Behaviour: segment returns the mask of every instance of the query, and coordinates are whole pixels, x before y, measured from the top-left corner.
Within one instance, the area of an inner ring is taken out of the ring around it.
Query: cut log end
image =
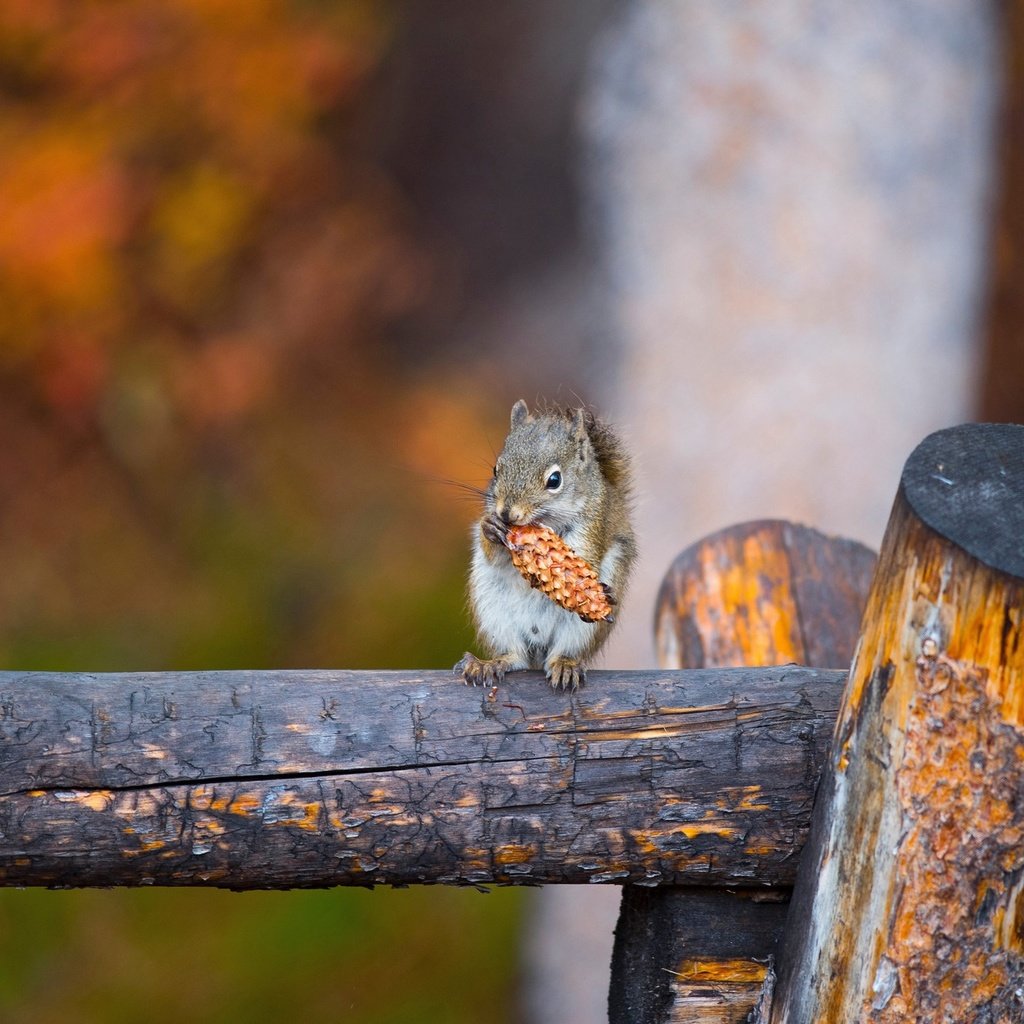
[[[966,424],[933,433],[918,446],[906,463],[900,483],[908,505],[924,524],[986,565],[1005,573],[1024,579],[1024,426],[1011,424]]]

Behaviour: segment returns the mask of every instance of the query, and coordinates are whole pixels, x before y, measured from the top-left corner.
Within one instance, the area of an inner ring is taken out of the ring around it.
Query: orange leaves
[[[118,284],[114,251],[125,237],[129,225],[126,183],[121,169],[105,151],[104,140],[70,125],[64,130],[41,130],[26,134],[7,147],[0,175],[0,275],[7,287],[20,289],[52,307],[78,311],[112,300]]]
[[[104,0],[13,0],[0,6],[0,153],[0,372],[22,374],[32,390],[56,410],[90,413],[114,430],[122,419],[110,410],[140,407],[130,393],[142,388],[167,410],[167,422],[223,425],[270,397],[275,362],[286,362],[298,347],[356,348],[352,322],[368,306],[375,311],[405,289],[406,243],[394,226],[395,195],[346,150],[342,115],[386,43],[387,20],[370,0],[311,5],[299,0],[129,0],[112,6]],[[325,253],[334,225],[352,223],[354,210],[365,223],[371,246],[351,232]],[[383,238],[389,250],[367,269],[365,253],[380,252]]]
[[[238,337],[223,337],[215,339],[188,360],[182,360],[175,375],[175,391],[192,424],[202,427],[243,419],[266,396],[270,389],[274,365],[272,347],[257,337],[243,335]]]

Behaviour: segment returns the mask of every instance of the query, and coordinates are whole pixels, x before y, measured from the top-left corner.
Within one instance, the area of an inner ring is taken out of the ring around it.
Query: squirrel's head
[[[586,514],[588,507],[599,501],[604,489],[602,473],[590,434],[595,422],[592,414],[582,408],[531,414],[522,399],[512,407],[510,431],[495,465],[492,479],[486,493],[487,508],[509,524],[540,523],[560,533]]]

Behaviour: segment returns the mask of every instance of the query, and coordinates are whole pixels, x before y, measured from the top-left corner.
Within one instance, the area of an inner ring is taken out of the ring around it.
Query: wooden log
[[[781,520],[760,520],[722,529],[688,548],[675,559],[660,588],[655,611],[655,636],[660,668],[710,668],[767,666],[794,663],[824,668],[847,666],[852,658],[877,555],[864,545]]]
[[[743,1022],[757,999],[766,976],[771,954],[779,942],[784,922],[788,890],[730,890],[674,886],[643,889],[627,885],[617,926],[612,983],[609,993],[609,1021],[635,1024]]]
[[[848,664],[852,657],[875,560],[873,552],[859,544],[787,522],[773,520],[741,524],[713,534],[687,549],[672,564],[662,584],[654,616],[659,663],[664,667],[701,668],[785,663]],[[762,891],[709,892],[666,886],[649,891],[626,885],[616,934],[609,999],[611,1024],[688,1022],[730,1024],[744,1020],[756,1003],[786,915],[790,888],[778,888],[769,902]]]
[[[163,884],[257,888],[389,883],[698,882],[703,885],[792,884],[797,851],[809,824],[812,789],[838,703],[844,673],[788,667],[779,669],[690,672],[592,673],[586,688],[571,697],[553,692],[538,673],[515,674],[500,689],[468,689],[446,672],[225,672],[97,675],[0,672],[0,884],[53,886]]]
[[[801,866],[769,1020],[797,1024],[834,1021],[919,1024],[938,1022],[1020,1022],[1024,1015],[1024,650],[1024,426],[973,424],[934,433],[919,446],[906,464],[886,534],[829,761],[816,804],[814,830]]]

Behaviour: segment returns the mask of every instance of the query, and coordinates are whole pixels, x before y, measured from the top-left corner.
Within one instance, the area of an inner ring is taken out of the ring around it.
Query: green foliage
[[[411,1024],[477,1024],[484,1017],[495,1024],[513,1020],[512,961],[522,904],[519,890],[491,891],[440,889],[342,890],[234,894],[216,891],[156,890],[45,892],[6,892],[0,902],[0,1014],[8,1024],[133,1024],[142,1018],[153,1024],[236,1024],[264,1020],[365,1021]]]

